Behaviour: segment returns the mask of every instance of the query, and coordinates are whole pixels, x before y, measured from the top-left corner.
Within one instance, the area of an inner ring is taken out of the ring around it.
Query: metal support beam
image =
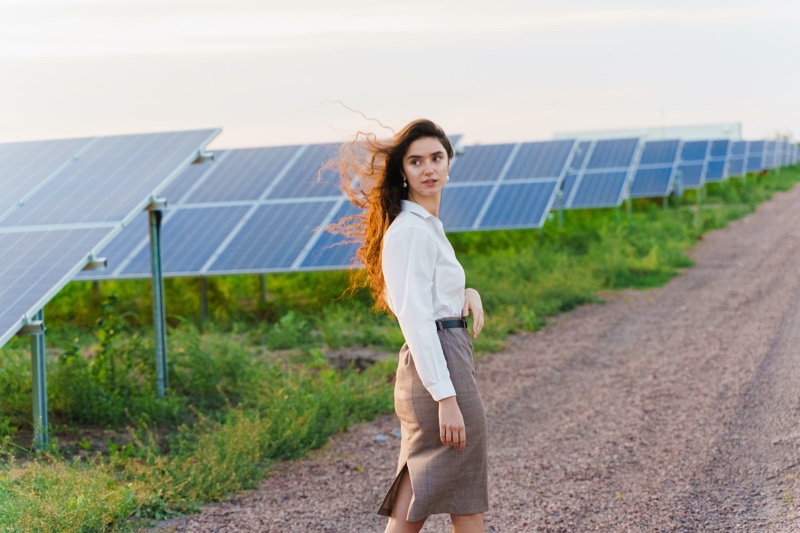
[[[152,283],[156,366],[157,376],[157,394],[159,398],[164,398],[165,390],[168,386],[166,338],[166,316],[164,296],[164,287],[161,256],[161,231],[162,211],[166,204],[165,200],[156,200],[148,206],[149,216]]]
[[[208,283],[207,279],[204,275],[201,279],[201,326],[205,323],[208,317]]]
[[[23,327],[19,334],[29,334],[31,339],[32,387],[33,405],[34,446],[39,450],[43,450],[49,441],[48,432],[47,403],[46,371],[44,321],[44,313],[41,309],[37,315],[37,320],[30,323]]]

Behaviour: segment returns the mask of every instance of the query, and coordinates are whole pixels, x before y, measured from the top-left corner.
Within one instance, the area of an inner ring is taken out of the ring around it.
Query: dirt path
[[[487,530],[499,532],[556,531],[649,532],[718,531],[800,532],[800,251],[800,186],[791,192],[777,195],[751,216],[709,236],[692,254],[698,264],[660,290],[627,291],[609,296],[608,304],[583,306],[539,333],[514,336],[503,351],[479,361],[477,372],[489,419],[491,511],[487,515]],[[232,503],[209,507],[200,514],[161,526],[173,531],[382,532],[385,521],[374,513],[394,473],[398,440],[374,441],[375,435],[389,435],[396,423],[390,415],[333,438],[330,446],[307,459],[284,465],[256,491],[238,496]],[[433,517],[422,531],[449,531],[446,517]]]

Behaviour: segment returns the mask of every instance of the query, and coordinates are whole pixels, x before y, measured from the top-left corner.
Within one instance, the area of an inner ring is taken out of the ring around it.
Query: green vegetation
[[[393,319],[372,313],[367,292],[346,293],[348,272],[269,275],[267,302],[261,302],[258,277],[209,278],[209,320],[200,327],[200,280],[176,279],[167,281],[169,391],[167,399],[156,400],[149,282],[103,282],[95,292],[91,283],[71,283],[47,306],[48,396],[53,445],[45,453],[31,453],[31,390],[29,340],[17,337],[0,350],[0,531],[118,531],[135,527],[142,521],[193,511],[197,505],[252,486],[268,473],[270,462],[298,457],[325,444],[332,434],[392,409],[393,358],[360,372],[357,368],[336,369],[325,356],[325,351],[363,345],[395,353],[403,338]],[[489,320],[476,348],[479,353],[500,349],[509,333],[541,329],[548,317],[597,299],[600,291],[660,286],[692,262],[685,253],[704,233],[745,215],[776,191],[787,190],[800,180],[800,166],[708,187],[699,209],[693,192],[663,208],[660,201],[635,201],[630,221],[624,209],[566,212],[561,229],[553,219],[541,233],[537,230],[454,234],[451,238],[468,275],[468,284],[480,289]]]

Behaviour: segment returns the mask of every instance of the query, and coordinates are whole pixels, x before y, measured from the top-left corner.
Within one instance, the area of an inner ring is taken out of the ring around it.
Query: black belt
[[[455,328],[467,328],[467,323],[465,319],[454,319],[450,320],[435,320],[437,330],[441,330]]]

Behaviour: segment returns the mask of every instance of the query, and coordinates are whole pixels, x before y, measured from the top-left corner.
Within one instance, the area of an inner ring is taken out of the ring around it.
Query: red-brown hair
[[[341,181],[341,188],[353,204],[363,209],[361,213],[343,219],[329,227],[329,231],[345,236],[349,242],[360,243],[355,259],[364,267],[363,272],[353,269],[350,289],[355,290],[368,285],[375,303],[375,310],[390,312],[384,298],[385,282],[381,264],[383,238],[389,226],[400,213],[402,200],[408,199],[408,188],[403,187],[403,159],[411,143],[422,138],[435,138],[441,143],[451,161],[454,155],[452,146],[447,136],[441,128],[430,120],[420,119],[408,124],[391,139],[386,141],[379,140],[376,135],[359,132],[354,140],[342,147],[339,158],[331,163],[338,169]]]

